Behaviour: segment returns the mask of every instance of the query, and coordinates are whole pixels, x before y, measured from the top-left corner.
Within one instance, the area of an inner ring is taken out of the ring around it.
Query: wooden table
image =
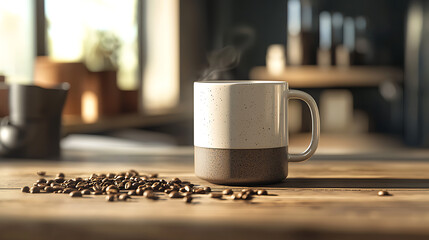
[[[35,173],[40,170],[47,170],[48,178],[61,171],[68,177],[85,177],[92,173],[125,171],[133,168],[141,173],[159,172],[160,177],[169,179],[175,176],[203,186],[210,186],[215,191],[219,191],[227,187],[210,184],[195,177],[193,171],[192,149],[187,148],[174,152],[165,151],[162,155],[151,153],[147,154],[141,153],[86,152],[66,151],[62,161],[34,161],[0,160],[0,239],[90,239],[94,238],[111,239],[377,239],[429,239],[429,161],[421,160],[359,160],[327,159],[317,155],[309,161],[298,164],[290,164],[289,179],[282,183],[262,187],[269,191],[270,196],[259,196],[248,202],[240,201],[211,199],[206,195],[197,196],[194,203],[189,205],[184,203],[183,199],[176,200],[163,197],[157,201],[147,200],[137,196],[127,202],[106,202],[103,196],[86,196],[80,199],[73,199],[65,194],[26,194],[20,192],[20,187],[30,184],[39,178]],[[393,196],[377,197],[377,191],[387,189]]]

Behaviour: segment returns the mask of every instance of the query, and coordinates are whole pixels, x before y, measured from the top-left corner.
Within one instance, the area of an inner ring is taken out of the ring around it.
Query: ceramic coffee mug
[[[289,90],[287,82],[277,81],[202,81],[194,83],[194,150],[195,174],[199,177],[210,182],[220,184],[250,184],[273,183],[282,181],[286,178],[288,170],[288,162],[298,162],[306,160],[311,157],[317,148],[320,132],[320,124],[318,108],[313,98],[304,92],[295,90]],[[287,125],[288,99],[299,99],[305,102],[309,106],[312,118],[312,136],[310,145],[302,154],[288,154],[288,129]]]

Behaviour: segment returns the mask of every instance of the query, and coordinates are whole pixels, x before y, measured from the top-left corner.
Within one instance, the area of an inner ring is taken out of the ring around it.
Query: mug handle
[[[289,89],[287,103],[289,99],[298,99],[304,101],[308,106],[310,110],[312,121],[312,136],[310,144],[307,148],[303,153],[295,154],[288,154],[288,162],[300,162],[309,159],[313,155],[317,148],[319,142],[320,132],[320,120],[319,111],[316,103],[314,99],[308,94],[304,92],[297,90],[290,90]]]

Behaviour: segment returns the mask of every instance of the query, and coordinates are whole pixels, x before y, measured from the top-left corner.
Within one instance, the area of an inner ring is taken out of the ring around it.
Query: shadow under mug
[[[287,82],[279,81],[249,81],[241,80],[219,81],[202,81],[194,83],[194,151],[195,173],[198,177],[213,183],[234,185],[247,184],[265,184],[283,181],[287,177],[288,169],[288,162],[299,162],[309,159],[314,153],[319,142],[320,126],[319,112],[316,103],[312,97],[304,92],[296,90],[289,90]],[[309,107],[312,119],[312,136],[310,146],[301,154],[289,154],[288,149],[288,133],[287,120],[289,99],[298,99],[304,101]]]

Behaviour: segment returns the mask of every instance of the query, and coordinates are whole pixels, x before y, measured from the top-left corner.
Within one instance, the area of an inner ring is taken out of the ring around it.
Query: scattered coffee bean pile
[[[55,178],[48,180],[42,177],[34,183],[32,187],[24,186],[21,191],[27,193],[58,193],[68,194],[73,198],[78,198],[84,195],[106,195],[106,201],[112,202],[115,201],[126,201],[133,196],[140,196],[152,200],[158,200],[163,193],[170,198],[175,199],[184,198],[184,203],[192,203],[194,194],[209,194],[210,198],[221,199],[226,196],[234,200],[251,200],[254,195],[268,195],[267,191],[263,189],[255,190],[247,188],[235,193],[232,189],[225,189],[220,192],[212,192],[211,187],[198,187],[187,181],[183,181],[178,178],[174,178],[169,181],[158,178],[158,174],[140,175],[135,169],[117,174],[112,173],[106,174],[93,174],[88,178],[79,178],[66,179],[64,173],[58,173]],[[40,176],[45,176],[46,172],[40,171],[36,173]]]

